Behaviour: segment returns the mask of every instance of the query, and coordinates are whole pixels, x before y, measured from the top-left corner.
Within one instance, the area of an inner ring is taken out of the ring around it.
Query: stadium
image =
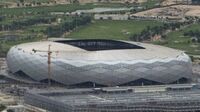
[[[144,85],[170,84],[177,83],[185,83],[191,81],[192,70],[191,61],[188,55],[187,55],[182,51],[160,46],[143,43],[134,42],[130,41],[112,40],[96,39],[90,39],[82,40],[65,40],[45,41],[28,43],[22,44],[12,47],[9,51],[7,55],[7,64],[11,73],[17,76],[24,77],[39,82],[43,82],[43,83],[48,81],[48,64],[47,62],[48,56],[47,52],[34,52],[33,49],[44,51],[48,50],[50,44],[52,52],[51,63],[51,81],[55,83],[70,86],[79,86],[91,87],[95,85],[99,87],[112,86],[121,86]]]

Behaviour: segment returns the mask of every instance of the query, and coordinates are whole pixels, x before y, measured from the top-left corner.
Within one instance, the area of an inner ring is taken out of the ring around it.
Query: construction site
[[[133,87],[114,87],[104,88],[82,89],[76,89],[54,90],[33,90],[29,92],[25,95],[25,103],[31,105],[49,110],[53,112],[134,112],[191,112],[195,112],[200,111],[200,94],[199,85],[193,84],[186,84],[184,85],[175,85],[155,86]]]
[[[200,47],[200,33],[199,29],[200,19],[200,0],[0,0],[0,67],[0,112],[200,112],[200,59],[199,55]]]
[[[109,61],[106,61],[106,64],[101,64],[105,61],[98,62],[103,58],[98,58],[98,61],[93,60],[94,62],[88,60],[84,61],[86,52],[93,52],[97,50],[105,49],[109,49],[110,54],[117,52],[113,49],[119,49],[115,46],[105,46],[108,45],[133,45],[135,46],[125,46],[125,48],[129,47],[133,47],[135,52],[136,47],[141,53],[142,47],[147,49],[152,45],[132,44],[119,41],[107,40],[61,40],[53,42],[44,42],[34,43],[38,45],[30,44],[19,45],[12,48],[8,55],[7,59],[1,59],[2,66],[1,67],[1,76],[4,77],[1,83],[2,88],[1,91],[16,98],[17,105],[19,106],[11,108],[21,108],[38,112],[44,112],[45,110],[53,112],[134,112],[193,112],[200,111],[200,86],[198,80],[193,81],[193,75],[198,74],[194,79],[199,79],[199,65],[193,70],[189,57],[178,51],[173,51],[174,54],[166,53],[164,54],[171,54],[167,57],[172,57],[175,53],[177,59],[177,55],[184,57],[181,62],[177,62],[177,60],[163,61],[163,63],[150,61],[151,64],[143,63],[145,64],[132,63],[131,69],[129,70],[130,63],[118,64],[117,66],[110,65]],[[81,55],[80,54],[84,52],[75,52],[76,55],[70,55],[63,51],[64,55],[56,56],[56,62],[54,56],[58,49],[60,47],[60,51],[67,50],[86,49],[85,53]],[[103,78],[103,84],[106,86],[99,85],[98,81],[101,79],[95,71],[101,72],[105,71]],[[77,63],[76,61],[64,61],[62,60],[70,58],[73,60],[79,55],[83,59]],[[109,53],[101,55],[99,51],[98,56],[100,56],[113,59],[113,56],[107,56]],[[119,85],[114,82],[126,81],[125,85]],[[135,74],[136,71],[142,78],[130,79],[136,77]],[[130,71],[130,75],[123,74],[123,70]],[[171,52],[171,49],[162,48],[162,50],[167,51]],[[161,56],[160,51],[153,54]],[[125,58],[120,58],[121,54],[118,60],[114,60],[116,63],[120,59],[127,59]],[[119,80],[118,76],[124,77],[126,75],[128,76]],[[76,82],[84,79],[83,83]],[[62,72],[64,72],[68,76],[63,76]],[[36,79],[40,77],[43,79],[37,81]],[[135,56],[140,52],[134,54],[131,58]],[[10,71],[16,69],[16,73]],[[156,81],[162,81],[162,83],[156,83]],[[191,82],[185,83],[186,79]],[[153,52],[153,47],[151,47],[151,52]],[[152,56],[146,54],[148,58]],[[75,46],[79,46],[80,47],[75,49]],[[144,58],[146,57],[139,56],[139,58]],[[41,77],[44,73],[45,78]],[[161,48],[155,47],[157,50]],[[133,50],[129,49],[129,53]],[[45,69],[45,73],[41,72]],[[91,74],[91,78],[87,75]],[[54,77],[58,75],[58,79]],[[44,69],[39,68],[44,66]],[[86,74],[81,74],[86,71]],[[66,44],[59,44],[62,42]],[[93,44],[95,43],[102,43],[100,44]],[[26,45],[30,47],[23,47]],[[146,71],[149,69],[153,71]],[[184,76],[187,78],[180,78]],[[120,49],[122,51],[123,46]],[[140,71],[143,73],[138,73]]]

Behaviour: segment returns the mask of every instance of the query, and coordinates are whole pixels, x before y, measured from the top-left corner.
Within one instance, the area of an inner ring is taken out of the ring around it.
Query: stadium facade
[[[48,81],[48,66],[47,61],[48,57],[46,52],[33,52],[32,50],[34,49],[47,51],[50,44],[51,46],[52,53],[51,64],[51,81],[56,83],[73,86],[94,86],[94,84],[97,86],[112,86],[135,85],[159,84],[180,83],[184,83],[190,81],[192,72],[191,61],[188,55],[187,55],[182,51],[156,45],[126,41],[107,40],[97,39],[98,40],[90,39],[85,40],[63,40],[51,41],[35,42],[22,44],[12,47],[9,51],[7,55],[7,63],[10,71],[14,74],[26,77],[35,81],[44,82]]]

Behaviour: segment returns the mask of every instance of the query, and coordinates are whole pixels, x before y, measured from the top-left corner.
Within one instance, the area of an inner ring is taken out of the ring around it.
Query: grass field
[[[94,3],[89,3],[87,4],[65,4],[61,5],[47,6],[28,7],[16,8],[1,8],[0,13],[0,14],[5,15],[3,14],[10,15],[17,15],[32,14],[44,13],[43,14],[50,12],[71,12],[77,10],[86,9],[90,9],[98,7],[126,7],[126,5],[117,3],[118,4],[110,3],[98,3],[92,4]]]
[[[54,0],[24,0],[25,3],[40,2],[42,3],[47,2],[52,2]],[[0,0],[0,3],[8,3],[6,2],[15,3],[20,3],[20,0]]]
[[[128,40],[131,35],[140,33],[143,29],[147,28],[147,26],[151,26],[150,27],[158,25],[162,25],[162,23],[154,21],[136,21],[132,20],[124,21],[120,21],[102,20],[98,20],[100,21],[95,21],[95,22],[86,26],[81,27],[72,32],[70,35],[67,36],[70,38],[79,38],[83,39],[88,38],[86,39],[93,38],[110,39],[115,39]]]
[[[36,37],[31,39],[26,40],[28,39],[20,40],[20,41],[10,41],[5,43],[0,43],[1,44],[0,54],[2,51],[7,52],[13,46],[18,44],[21,44],[21,43],[34,42],[34,41],[40,41],[41,39],[45,39],[41,37]],[[3,50],[1,51],[1,50]],[[27,35],[26,35],[27,36]],[[1,55],[0,56],[1,56]]]
[[[142,3],[141,6],[146,6],[146,8],[151,8],[155,7],[156,4],[162,1],[163,0],[147,0],[147,2]]]
[[[162,22],[150,21],[139,21],[133,20],[123,21],[101,20],[97,21],[95,21],[90,24],[83,26],[80,27],[71,32],[67,37],[68,38],[91,39],[89,38],[98,39],[112,39],[129,40],[129,37],[133,35],[134,34],[138,34],[149,26],[151,27],[156,26],[162,25],[163,23]],[[86,9],[90,9],[98,7],[131,7],[134,5],[133,4],[109,3],[90,3],[88,4],[68,4],[49,6],[26,7],[18,8],[1,8],[0,11],[0,15],[3,15],[7,18],[1,21],[0,20],[0,25],[10,24],[14,21],[30,18],[38,17],[43,16],[53,16],[48,14],[51,12],[71,12],[77,10]],[[200,24],[196,24],[186,28],[181,31],[178,31],[172,32],[167,35],[166,42],[164,45],[170,47],[179,49],[184,50],[191,54],[200,54],[200,44],[196,43],[192,43],[190,39],[192,37],[184,37],[183,33],[190,30],[194,30],[199,29],[200,31]],[[17,41],[13,41],[5,43],[1,43],[2,48],[3,46],[3,51],[7,51],[10,47],[16,44],[33,41],[37,41],[46,37],[43,32],[45,31],[48,26],[53,24],[46,25],[40,24],[39,25],[35,25],[26,27],[25,29],[21,29],[16,31],[13,31],[7,32],[11,34],[18,32],[20,37],[28,37],[31,35],[36,35],[36,38],[33,38],[29,40],[27,39]],[[154,7],[156,3],[161,0],[148,0],[148,2],[140,4],[142,6],[149,8]],[[20,1],[18,0],[0,0],[0,4],[4,2],[9,2]],[[28,2],[36,1],[45,2],[49,0],[24,0]],[[0,32],[0,36],[5,34],[4,32]],[[60,16],[63,20],[66,16]],[[154,43],[158,44],[162,44],[163,43],[157,42]]]
[[[200,24],[196,24],[192,25],[188,27],[183,29],[183,30],[172,32],[168,34],[166,40],[167,42],[168,43],[163,45],[174,48],[183,50],[190,54],[200,54],[200,43],[192,43],[191,41],[191,37],[185,36],[184,37],[184,32],[187,32],[191,30],[196,31],[196,30],[200,30]]]
[[[89,9],[93,8],[93,4],[88,4],[84,5],[74,4],[73,5],[69,4],[67,5],[61,5],[49,6],[45,6],[31,7],[15,8],[3,8],[1,9],[0,14],[13,15],[21,15],[26,13],[30,13],[34,14],[41,13],[56,12],[66,12],[70,11],[69,12],[79,9]]]

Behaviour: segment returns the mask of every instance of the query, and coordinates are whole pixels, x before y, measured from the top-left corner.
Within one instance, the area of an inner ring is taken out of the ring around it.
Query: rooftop
[[[74,61],[92,63],[98,61],[101,63],[107,62],[112,63],[113,61],[119,63],[125,61],[124,63],[127,63],[135,61],[148,60],[152,60],[159,59],[168,61],[172,59],[177,59],[180,55],[180,58],[185,55],[183,55],[183,51],[173,49],[161,46],[135,42],[129,41],[124,41],[104,40],[59,40],[56,42],[48,41],[36,42],[21,44],[14,47],[15,48],[22,52],[36,55],[40,55],[42,57],[47,56],[47,54],[43,52],[39,52],[35,53],[31,50],[33,49],[40,50],[48,50],[48,46],[51,45],[51,50],[53,51],[57,51],[56,53],[52,53],[52,57]]]
[[[87,89],[76,89],[56,90],[50,90],[48,91],[44,90],[37,92],[39,91],[32,91],[31,93],[37,94],[48,98],[52,100],[64,103],[64,104],[72,106],[83,105],[92,104],[90,105],[97,104],[101,104],[132,103],[152,102],[167,101],[182,101],[199,100],[200,102],[200,89],[196,89],[192,88],[196,85],[188,84],[181,84],[179,85],[165,85],[155,86],[125,87],[115,87],[99,88],[91,89],[93,88]],[[182,91],[177,91],[173,90],[169,91],[168,88],[171,88],[182,89]]]

